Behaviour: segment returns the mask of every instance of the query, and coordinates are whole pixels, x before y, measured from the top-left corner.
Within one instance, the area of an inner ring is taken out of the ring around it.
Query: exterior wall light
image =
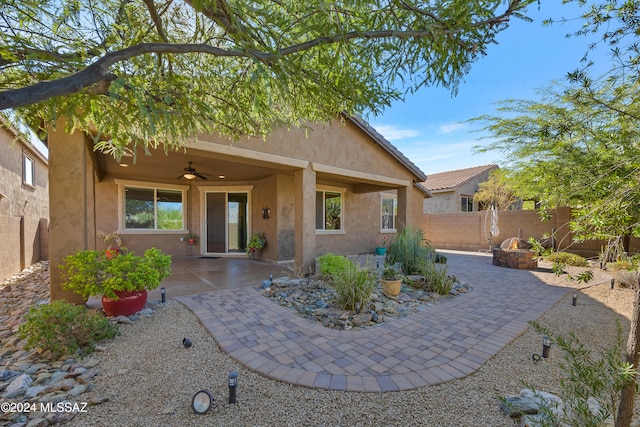
[[[263,208],[262,211],[262,218],[265,220],[270,219],[270,216],[271,212],[270,208]]]

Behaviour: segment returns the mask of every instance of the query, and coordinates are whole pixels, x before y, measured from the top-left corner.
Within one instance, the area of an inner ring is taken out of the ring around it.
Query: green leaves
[[[282,125],[298,126],[310,121],[326,121],[345,111],[349,113],[377,112],[402,96],[402,91],[394,87],[398,79],[406,77],[407,91],[426,85],[441,85],[452,89],[505,27],[510,17],[519,16],[534,0],[470,2],[459,0],[438,3],[356,0],[333,2],[322,0],[247,1],[243,0],[124,2],[117,0],[50,0],[8,0],[0,6],[0,109],[16,107],[36,128],[52,122],[57,117],[66,116],[74,128],[87,131],[97,127],[101,138],[108,134],[109,143],[96,138],[96,148],[118,156],[125,151],[136,153],[151,145],[163,145],[166,150],[178,148],[200,132],[218,132],[235,138],[247,135],[263,135]]]

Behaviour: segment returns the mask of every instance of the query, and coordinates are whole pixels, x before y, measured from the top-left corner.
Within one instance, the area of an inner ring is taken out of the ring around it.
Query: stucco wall
[[[589,241],[577,244],[573,243],[571,234],[567,225],[570,219],[570,208],[563,208],[551,211],[551,218],[547,221],[541,221],[538,210],[500,211],[498,215],[498,226],[500,234],[492,238],[492,246],[498,245],[508,238],[521,236],[525,240],[531,237],[540,239],[546,234],[556,233],[556,248],[573,252],[589,257],[597,256],[605,242],[599,241]],[[423,220],[423,228],[426,237],[435,248],[461,250],[484,250],[489,249],[489,239],[490,219],[486,211],[465,213],[425,213]],[[640,239],[632,238],[630,247],[631,251],[640,250]]]
[[[47,164],[38,153],[20,140],[16,138],[14,133],[0,125],[0,192],[5,196],[0,198],[0,280],[40,260],[48,260],[48,221],[49,217],[48,180]],[[23,153],[27,154],[34,162],[35,177],[34,186],[23,184],[22,176],[23,160]]]
[[[480,174],[472,180],[457,187],[449,191],[437,192],[432,193],[433,197],[425,199],[423,204],[425,213],[432,213],[461,212],[461,196],[473,196],[478,189],[480,183],[485,181],[489,178],[490,171]],[[479,211],[478,203],[474,198],[473,205],[473,211]]]

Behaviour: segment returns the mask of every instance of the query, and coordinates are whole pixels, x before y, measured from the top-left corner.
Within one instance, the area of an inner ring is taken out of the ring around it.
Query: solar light
[[[236,390],[238,379],[238,372],[234,371],[233,371],[228,374],[229,385],[229,404],[236,403]]]
[[[547,336],[543,336],[543,346],[542,357],[544,358],[548,358],[549,356],[550,347],[551,343],[551,339]]]
[[[188,348],[192,346],[192,343],[188,338],[184,337],[182,343],[185,348]]]
[[[616,278],[611,278],[610,283],[611,289],[614,289],[615,279]]]
[[[165,287],[163,287],[160,289],[161,293],[161,301],[162,303],[166,303],[166,291]]]
[[[577,305],[577,293],[573,293],[572,301],[572,305],[575,306]]]
[[[192,400],[192,407],[195,413],[201,415],[206,413],[210,408],[214,400],[210,391],[206,390],[199,390],[194,396]]]

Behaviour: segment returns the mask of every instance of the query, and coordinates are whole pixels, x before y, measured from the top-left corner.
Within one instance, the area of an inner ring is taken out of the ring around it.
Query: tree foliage
[[[70,119],[69,126],[86,131],[97,129],[98,148],[116,155],[161,144],[167,149],[179,147],[199,132],[218,132],[228,136],[264,135],[276,126],[295,125],[332,118],[338,113],[377,112],[403,94],[397,88],[398,78],[410,91],[424,85],[441,85],[455,90],[460,79],[514,17],[524,18],[525,8],[536,0],[498,0],[475,2],[459,0],[431,2],[408,0],[337,0],[257,0],[5,0],[0,6],[0,109],[15,108],[40,130],[62,115]]]
[[[477,190],[474,194],[474,199],[480,204],[487,206],[494,206],[498,210],[507,210],[518,199],[511,179],[507,177],[504,170],[500,169],[495,169],[490,172],[488,180],[480,183]]]

